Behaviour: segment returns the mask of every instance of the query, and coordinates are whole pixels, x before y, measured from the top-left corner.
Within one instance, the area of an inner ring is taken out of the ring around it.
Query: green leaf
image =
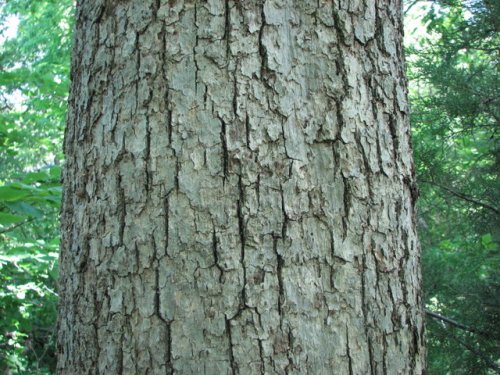
[[[12,203],[8,203],[6,204],[8,208],[17,213],[26,215],[38,218],[42,217],[43,215],[42,211],[31,205],[25,202],[16,202]]]
[[[16,215],[4,212],[0,212],[0,225],[6,226],[18,223],[26,219],[26,216]]]
[[[1,186],[0,189],[0,201],[7,202],[19,201],[23,198],[24,198],[30,194],[30,193],[24,190],[15,188],[10,186]]]
[[[496,245],[491,234],[488,233],[488,234],[483,235],[481,238],[481,243],[485,250],[496,250]]]

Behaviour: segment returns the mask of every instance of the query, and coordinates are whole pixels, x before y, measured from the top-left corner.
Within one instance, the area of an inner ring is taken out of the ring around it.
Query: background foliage
[[[428,316],[427,328],[430,374],[486,374],[499,372],[500,304],[500,283],[498,179],[500,152],[498,147],[499,87],[498,77],[500,4],[492,0],[457,0],[427,1],[415,0],[406,3],[408,19],[418,18],[407,32],[411,38],[407,51],[415,158],[421,196],[419,203],[419,227],[423,251],[424,286],[426,307],[430,312],[448,317],[452,323]],[[61,143],[65,116],[68,85],[73,3],[69,0],[10,0],[4,4],[0,2],[0,336],[0,373],[23,374],[50,374],[55,368],[54,330],[56,315],[57,295],[56,291],[60,186]]]
[[[61,191],[60,183],[61,141],[66,110],[69,70],[69,57],[71,41],[72,2],[67,0],[48,1],[10,0],[6,3],[0,2],[0,27],[3,42],[0,48],[0,274],[0,373],[25,374],[39,374],[50,373],[55,364],[54,331],[57,301],[56,287],[58,247],[58,216]],[[12,32],[17,23],[16,37],[6,38]]]
[[[500,304],[499,209],[498,177],[500,156],[498,132],[498,122],[500,114],[500,88],[498,74],[499,50],[500,1],[471,1],[445,0],[429,2],[414,1],[407,5],[414,10],[423,4],[418,14],[425,14],[420,23],[425,24],[425,30],[407,49],[408,70],[412,111],[413,142],[417,174],[420,189],[419,210],[419,234],[423,251],[423,270],[425,301],[428,310],[448,317],[466,327],[460,327],[427,316],[427,337],[429,374],[483,374],[500,372]],[[419,32],[411,29],[406,32]]]

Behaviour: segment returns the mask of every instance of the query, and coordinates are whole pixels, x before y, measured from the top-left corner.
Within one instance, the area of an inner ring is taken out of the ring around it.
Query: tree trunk
[[[82,0],[78,1],[68,125],[65,140],[66,157],[62,225],[58,372],[65,374],[422,374],[424,365],[423,324],[420,291],[419,247],[415,230],[415,188],[409,136],[408,113],[403,61],[401,5],[399,0],[361,1],[333,0],[188,1],[164,0]]]

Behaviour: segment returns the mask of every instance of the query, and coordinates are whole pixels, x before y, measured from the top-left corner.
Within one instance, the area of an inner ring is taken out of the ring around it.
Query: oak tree
[[[230,1],[78,0],[69,112],[64,146],[66,155],[62,223],[58,372],[62,374],[422,374],[424,361],[419,259],[414,207],[416,194],[411,153],[402,44],[402,16],[400,0],[360,1],[331,0],[309,1],[273,0]]]

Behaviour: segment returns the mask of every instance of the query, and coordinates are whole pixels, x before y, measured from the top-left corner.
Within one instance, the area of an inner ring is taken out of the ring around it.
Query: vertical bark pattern
[[[58,368],[61,374],[421,374],[424,362],[420,292],[419,247],[415,231],[414,188],[403,59],[400,0],[320,0],[210,1],[153,0],[79,0],[78,5],[69,117],[65,141],[66,162],[63,201]]]

